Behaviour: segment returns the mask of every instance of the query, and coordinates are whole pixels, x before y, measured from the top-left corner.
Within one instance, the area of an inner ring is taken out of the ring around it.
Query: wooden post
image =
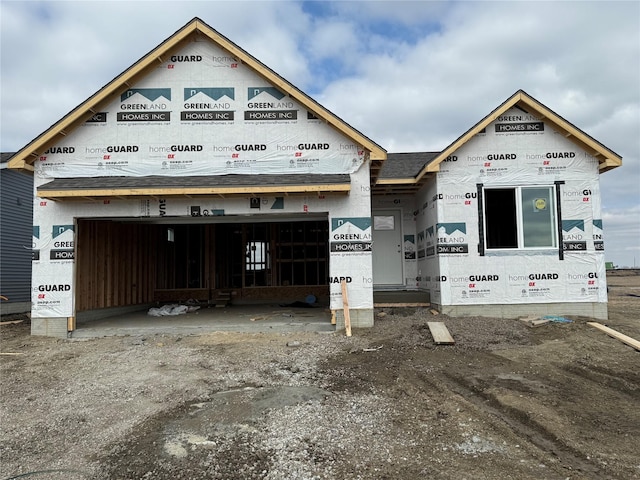
[[[351,330],[350,317],[347,292],[346,281],[342,279],[341,284],[343,304],[343,310],[345,322],[346,336],[351,337]]]
[[[331,325],[336,325],[336,311],[332,309],[331,312]]]

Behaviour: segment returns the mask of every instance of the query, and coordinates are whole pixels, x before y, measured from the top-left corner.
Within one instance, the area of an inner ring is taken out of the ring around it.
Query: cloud
[[[605,244],[605,255],[608,260],[619,266],[633,267],[640,266],[640,205],[636,205],[626,209],[603,209],[602,215]]]

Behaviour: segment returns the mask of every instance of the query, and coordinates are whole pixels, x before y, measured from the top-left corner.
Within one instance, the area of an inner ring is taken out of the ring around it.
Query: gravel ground
[[[573,322],[532,328],[515,319],[435,317],[428,309],[378,309],[374,329],[354,330],[354,335],[306,333],[238,334],[225,332],[189,336],[165,335],[66,340],[30,336],[28,320],[0,327],[1,350],[0,363],[2,405],[0,409],[0,480],[15,478],[80,479],[452,479],[640,479],[640,408],[640,358],[637,351],[585,324],[591,319],[569,316]],[[610,278],[610,318],[607,325],[640,340],[640,275],[617,275]],[[435,346],[425,322],[443,320],[456,341],[454,346]]]

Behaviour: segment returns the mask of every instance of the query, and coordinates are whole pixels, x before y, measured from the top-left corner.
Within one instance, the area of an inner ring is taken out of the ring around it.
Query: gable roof
[[[369,152],[371,176],[371,184],[375,182],[387,154],[383,148],[331,112],[265,65],[201,20],[197,16],[158,46],[78,106],[16,153],[9,163],[9,168],[33,170],[33,162],[45,151],[99,111],[99,106],[112,100],[128,89],[140,79],[149,73],[159,64],[167,60],[170,55],[195,37],[201,35],[209,39],[274,86],[303,106],[310,112]]]
[[[429,172],[438,172],[440,163],[509,109],[517,107],[534,116],[549,123],[558,131],[562,133],[571,141],[599,160],[600,173],[622,165],[622,158],[617,154],[535,99],[522,90],[518,91],[456,140],[446,148],[418,175],[418,179],[423,175]]]
[[[413,152],[409,153],[389,153],[380,173],[377,184],[374,187],[374,194],[394,195],[415,193],[419,187],[415,183],[416,176],[431,162],[441,153],[439,152]]]
[[[522,90],[518,91],[510,97],[447,147],[437,154],[427,153],[390,154],[374,190],[376,194],[393,193],[413,193],[420,189],[428,177],[438,172],[440,163],[460,148],[500,116],[513,107],[517,107],[534,116],[552,125],[554,129],[563,134],[570,141],[574,143],[594,157],[598,159],[600,174],[622,165],[622,158],[617,154],[541,103]],[[384,174],[389,170],[402,170],[408,174],[404,180]],[[416,163],[428,156],[432,157],[419,170],[411,172]],[[402,166],[396,165],[402,162]]]

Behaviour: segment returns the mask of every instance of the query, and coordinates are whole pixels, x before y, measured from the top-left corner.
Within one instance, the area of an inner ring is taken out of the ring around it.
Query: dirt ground
[[[248,334],[216,333],[193,336],[164,335],[67,340],[29,336],[29,321],[1,326],[0,479],[28,478],[67,479],[341,479],[640,479],[640,352],[585,324],[591,319],[566,315],[572,323],[550,323],[533,329],[517,319],[435,317],[428,309],[376,309],[376,326],[347,337],[342,333]],[[628,271],[609,274],[609,327],[640,340],[640,274]],[[455,346],[434,345],[426,321],[444,321],[456,342]]]

